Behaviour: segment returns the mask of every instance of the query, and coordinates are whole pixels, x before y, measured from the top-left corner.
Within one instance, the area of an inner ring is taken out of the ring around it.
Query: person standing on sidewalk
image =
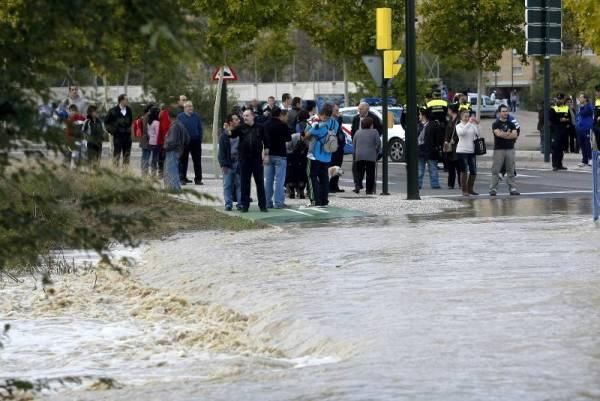
[[[338,128],[338,122],[332,117],[333,111],[333,107],[330,103],[325,103],[319,113],[319,119],[307,127],[306,137],[310,138],[309,150],[307,156],[307,165],[308,191],[311,202],[309,206],[327,207],[329,203],[328,197],[329,191],[329,177],[328,170],[332,154],[324,149],[324,145],[329,131],[337,132]]]
[[[363,179],[366,172],[366,195],[375,195],[376,171],[376,165],[377,157],[381,149],[381,142],[378,131],[374,129],[373,118],[367,117],[361,121],[361,129],[355,133],[353,144],[353,158],[356,164],[356,168],[358,175],[357,181],[359,185],[355,185],[354,193],[359,194]]]
[[[342,167],[344,155],[346,140],[342,125],[342,118],[339,112],[339,106],[336,104],[334,104],[332,117],[338,122],[338,129],[337,133],[338,141],[338,147],[337,151],[332,154],[331,166],[335,166]],[[329,193],[341,193],[346,191],[339,187],[339,180],[340,176],[337,174],[330,178],[329,183]]]
[[[595,139],[595,145],[597,150],[600,150],[600,85],[595,86],[596,95],[594,113],[594,124],[593,128]]]
[[[234,128],[231,133],[231,138],[239,138],[238,150],[240,166],[241,184],[241,212],[248,212],[250,203],[251,183],[251,178],[254,177],[257,193],[259,207],[261,212],[267,212],[265,191],[264,184],[264,170],[263,165],[268,163],[269,150],[265,145],[265,136],[263,126],[255,122],[255,113],[250,109],[243,111],[243,117],[244,123]]]
[[[301,111],[301,98],[299,97],[294,97],[292,100],[291,104],[291,108],[288,112],[288,125],[292,131],[292,132],[296,132],[297,117],[299,112]]]
[[[154,177],[158,175],[158,168],[160,152],[158,141],[160,126],[159,116],[160,110],[157,106],[152,106],[148,113],[147,120],[148,151],[150,152],[150,167],[151,175]]]
[[[568,135],[568,131],[571,125],[571,119],[569,107],[565,103],[565,97],[563,94],[559,94],[557,98],[557,104],[550,109],[550,120],[552,124],[552,141],[552,163],[553,171],[566,170],[568,169],[563,166],[564,148]]]
[[[579,98],[580,106],[577,115],[576,129],[577,133],[577,139],[582,156],[582,162],[577,166],[582,167],[588,166],[592,158],[590,133],[593,125],[594,110],[590,102],[589,95],[581,94]]]
[[[456,125],[456,133],[458,137],[458,143],[456,149],[456,154],[459,165],[461,187],[463,196],[480,195],[474,191],[474,185],[477,173],[474,142],[479,136],[479,128],[478,124],[470,122],[470,114],[469,110],[463,110],[460,115],[460,123]]]
[[[164,180],[166,189],[175,192],[181,192],[181,186],[179,172],[179,160],[181,155],[189,142],[189,134],[182,122],[177,119],[178,111],[175,107],[169,110],[169,117],[171,122],[171,126],[168,131],[164,145],[165,153],[165,163]]]
[[[361,123],[364,118],[369,117],[373,120],[374,124],[374,129],[378,130],[379,135],[383,135],[383,130],[381,120],[374,113],[370,111],[370,107],[368,103],[362,101],[358,106],[358,114],[353,118],[351,128],[351,134],[352,138],[361,127]],[[356,164],[353,159],[352,170],[353,178],[355,186],[356,187],[358,179],[358,172],[356,168]]]
[[[456,125],[460,122],[459,115],[459,109],[460,105],[453,103],[448,106],[448,115],[449,119],[448,124],[446,127],[445,138],[443,150],[447,162],[448,172],[448,180],[447,184],[449,189],[454,189],[457,176],[459,185],[460,187],[462,185],[459,162],[456,153],[456,149],[459,139],[456,133]],[[470,112],[469,107],[463,110]]]
[[[287,123],[283,121],[287,116],[287,110],[283,110],[276,106],[271,111],[271,117],[264,125],[266,147],[269,149],[269,158],[264,168],[265,172],[265,192],[267,204],[267,208],[271,208],[280,209],[285,207],[285,182],[287,166],[287,155],[286,142],[291,141],[291,134]]]
[[[223,175],[223,187],[225,207],[225,211],[231,211],[233,207],[233,200],[236,200],[238,210],[242,209],[241,202],[241,187],[239,163],[238,148],[239,142],[239,138],[230,138],[232,130],[240,125],[240,119],[238,115],[230,113],[227,117],[222,131],[219,138],[219,144],[218,159]]]
[[[188,131],[190,138],[189,144],[184,150],[181,156],[180,163],[180,178],[182,185],[193,182],[187,178],[189,155],[191,153],[194,169],[195,176],[194,181],[195,185],[203,185],[202,178],[202,164],[201,166],[203,130],[200,116],[194,110],[192,101],[186,101],[184,104],[184,112],[180,113],[177,118],[181,121]]]
[[[565,104],[569,107],[570,120],[570,124],[569,128],[567,132],[567,138],[566,142],[564,146],[565,152],[572,153],[579,153],[579,146],[577,140],[576,128],[577,120],[577,111],[572,98],[568,97]]]
[[[157,144],[159,148],[158,171],[158,175],[161,180],[164,175],[164,167],[165,159],[166,155],[164,149],[164,144],[166,136],[171,124],[169,116],[169,107],[164,104],[161,105],[161,110],[159,114],[159,133],[157,141]]]
[[[503,165],[506,169],[506,180],[511,195],[520,195],[515,186],[514,178],[515,152],[514,146],[518,136],[517,129],[514,123],[508,120],[508,115],[509,111],[507,106],[501,104],[498,109],[499,118],[493,123],[492,128],[494,136],[494,147],[491,183],[489,193],[490,196],[496,196],[497,192],[497,188],[499,181],[499,173]]]
[[[87,141],[87,156],[90,167],[95,168],[100,166],[102,151],[102,144],[105,132],[105,127],[103,121],[98,117],[97,108],[95,105],[89,105],[87,111],[87,118],[84,123],[82,129],[84,139]]]
[[[118,96],[118,105],[111,109],[105,118],[105,124],[109,132],[113,137],[113,165],[117,168],[122,157],[122,167],[127,167],[129,164],[132,144],[131,129],[132,131],[133,117],[132,111],[128,104],[128,98],[126,94],[122,94]]]
[[[428,165],[430,184],[431,189],[440,189],[439,178],[437,166],[439,154],[438,149],[438,141],[437,137],[438,133],[437,121],[430,121],[429,114],[429,108],[419,110],[419,117],[420,121],[418,141],[418,181],[419,189],[423,188],[423,180],[425,172],[425,165]]]

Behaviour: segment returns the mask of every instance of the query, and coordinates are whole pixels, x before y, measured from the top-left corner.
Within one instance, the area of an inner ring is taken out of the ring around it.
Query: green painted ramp
[[[364,212],[355,210],[336,207],[319,208],[297,207],[293,207],[281,209],[268,209],[267,213],[260,212],[257,206],[252,206],[247,213],[242,213],[238,211],[226,212],[226,214],[274,225],[297,222],[304,222],[359,217],[364,217],[369,215]],[[218,210],[223,211],[222,206]]]

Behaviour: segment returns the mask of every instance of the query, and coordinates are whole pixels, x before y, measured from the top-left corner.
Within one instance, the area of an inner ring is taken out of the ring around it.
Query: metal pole
[[[417,176],[417,112],[416,75],[416,55],[415,8],[415,0],[405,0],[406,38],[406,54],[405,58],[406,62],[407,107],[405,112],[407,113],[406,124],[406,133],[405,137],[407,146],[407,199],[412,200],[420,200]]]
[[[543,128],[544,132],[544,162],[550,162],[550,155],[552,138],[551,137],[550,108],[551,65],[551,61],[549,56],[545,56],[544,61],[544,105],[543,103],[544,111],[543,109],[544,117],[544,124]]]
[[[384,78],[382,81],[382,103],[383,147],[383,154],[382,181],[382,191],[381,195],[389,195],[388,186],[388,81],[390,80]]]

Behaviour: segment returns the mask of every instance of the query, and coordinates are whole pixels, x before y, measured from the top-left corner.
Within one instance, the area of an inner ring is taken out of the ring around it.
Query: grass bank
[[[236,231],[262,228],[264,225],[220,213],[212,208],[184,201],[161,190],[157,181],[141,179],[125,173],[108,169],[93,171],[74,171],[51,165],[20,165],[0,176],[0,270],[20,266],[37,265],[40,256],[57,249],[90,249],[104,255],[112,243],[119,243],[129,246],[137,246],[142,240],[159,239],[178,232],[204,230],[227,230]],[[197,195],[191,192],[185,196],[192,198]]]

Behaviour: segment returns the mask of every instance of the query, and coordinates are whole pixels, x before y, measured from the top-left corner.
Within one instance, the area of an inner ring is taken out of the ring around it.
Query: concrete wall
[[[292,83],[288,82],[276,83],[261,83],[257,84],[249,83],[228,82],[228,89],[241,101],[248,101],[255,98],[259,100],[266,100],[268,96],[274,96],[280,100],[283,93],[289,93],[293,96],[298,96],[304,99],[314,99],[316,94],[344,94],[344,88],[343,81],[325,82],[300,82]],[[81,92],[90,100],[95,100],[99,103],[103,103],[105,99],[104,91],[104,87],[100,86],[96,89],[90,86],[85,86],[80,88]],[[127,92],[130,100],[135,102],[142,101],[149,101],[154,100],[150,94],[144,93],[141,86],[129,86]],[[119,94],[124,93],[124,86],[108,86],[108,101],[109,105],[115,104]],[[68,91],[68,87],[54,87],[50,89],[56,99],[63,99],[67,97]],[[349,83],[349,93],[357,92],[355,83]],[[173,94],[177,96],[180,94]]]

